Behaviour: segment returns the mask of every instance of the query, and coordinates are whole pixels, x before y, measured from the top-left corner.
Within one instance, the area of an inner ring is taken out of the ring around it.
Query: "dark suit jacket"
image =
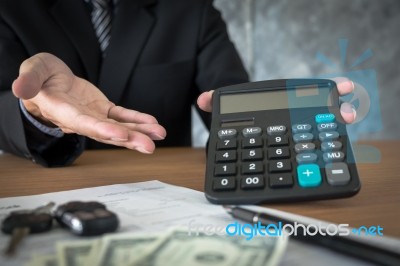
[[[167,138],[163,141],[157,142],[157,146],[179,146],[191,144],[191,106],[201,92],[223,86],[247,81],[247,76],[235,49],[228,37],[226,27],[219,14],[212,6],[212,0],[119,0],[113,21],[111,41],[105,59],[101,60],[101,52],[90,19],[90,13],[84,0],[37,0],[33,1],[13,0],[0,0],[0,149],[32,159],[44,165],[53,166],[69,164],[86,148],[98,148],[103,146],[91,140],[84,142],[82,137],[70,134],[60,139],[55,139],[40,132],[28,123],[20,112],[17,99],[11,93],[11,83],[18,75],[19,66],[23,60],[39,52],[49,52],[60,58],[71,68],[75,75],[82,77],[97,85],[110,100],[119,105],[153,115],[167,129]]]

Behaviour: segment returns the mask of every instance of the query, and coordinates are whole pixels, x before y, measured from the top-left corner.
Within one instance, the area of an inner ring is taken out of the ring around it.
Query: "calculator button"
[[[243,161],[256,160],[262,160],[263,158],[263,150],[261,149],[251,149],[249,150],[242,150],[242,159]]]
[[[302,187],[315,187],[320,185],[322,181],[320,170],[318,165],[316,164],[302,164],[297,167],[297,173],[299,185]]]
[[[315,145],[314,143],[299,143],[295,145],[295,149],[296,153],[309,152],[310,152],[314,151],[316,146]]]
[[[237,130],[235,129],[223,129],[218,131],[218,137],[221,139],[232,138],[236,136],[237,134]]]
[[[304,133],[311,132],[312,126],[309,124],[294,124],[292,127],[292,132],[295,133]]]
[[[216,152],[216,162],[235,162],[237,159],[237,154],[235,150],[230,150],[226,151],[220,151]]]
[[[320,123],[322,124],[318,124],[317,127],[318,131],[322,132],[327,131],[333,131],[337,129],[337,124],[335,123]]]
[[[262,129],[259,127],[247,127],[249,128],[244,128],[242,131],[243,136],[246,137],[256,136],[260,136],[262,132]]]
[[[317,161],[318,156],[316,154],[312,153],[304,153],[296,155],[296,159],[297,163],[301,164],[305,164],[314,163]]]
[[[264,169],[263,164],[262,162],[250,162],[248,163],[242,163],[242,174],[250,174],[259,173],[263,173]]]
[[[237,147],[237,143],[236,139],[225,139],[223,140],[218,140],[217,145],[217,150],[234,149],[238,148]]]
[[[335,131],[331,131],[329,132],[323,132],[319,133],[319,138],[321,142],[325,141],[334,140],[338,138],[339,138],[339,133]]]
[[[267,129],[267,134],[271,136],[279,135],[283,135],[285,134],[287,129],[286,130],[286,126],[282,125],[277,125],[273,126],[268,126]]]
[[[327,113],[323,114],[317,114],[315,117],[316,124],[317,123],[325,123],[334,122],[335,120],[335,115],[331,113]]]
[[[323,160],[326,162],[338,162],[343,161],[345,157],[344,153],[340,151],[335,151],[337,152],[327,152],[323,154]]]
[[[291,161],[289,160],[274,160],[269,162],[269,172],[273,173],[274,172],[285,172],[290,171],[292,170]]]
[[[289,158],[290,156],[290,151],[288,147],[278,147],[276,148],[268,148],[268,159]]]
[[[245,177],[241,178],[241,189],[245,189],[243,190],[250,189],[260,189],[264,188],[264,177],[262,176],[247,176],[249,177]]]
[[[350,181],[350,174],[347,165],[344,163],[331,163],[333,164],[328,164],[325,166],[325,170],[327,178],[329,184],[333,186],[339,186],[348,184]]]
[[[272,188],[277,188],[292,187],[294,183],[293,182],[293,178],[291,174],[287,173],[282,173],[284,174],[271,174],[269,177],[269,186]]]
[[[314,137],[313,138],[313,134],[309,133],[298,133],[293,135],[293,139],[295,143],[304,142],[308,142],[312,141]]]
[[[277,146],[288,145],[289,141],[287,136],[269,136],[268,139],[268,146],[272,147],[273,146]]]
[[[236,182],[235,177],[225,177],[223,178],[214,178],[213,183],[213,190],[217,190],[221,191],[222,190],[234,190],[236,187]]]
[[[248,148],[261,147],[263,146],[263,142],[261,138],[262,137],[255,137],[251,138],[247,138],[243,139],[242,143],[242,147],[244,148]]]
[[[230,164],[217,164],[215,165],[214,174],[215,176],[219,176],[234,175],[236,174],[236,165],[232,163]]]
[[[321,145],[321,150],[325,152],[328,151],[332,151],[341,150],[342,147],[342,143],[339,141],[328,141],[326,142],[322,142]]]

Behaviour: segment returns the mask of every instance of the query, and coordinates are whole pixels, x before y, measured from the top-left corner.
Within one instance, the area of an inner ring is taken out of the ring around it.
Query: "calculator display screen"
[[[273,90],[257,92],[238,93],[222,94],[220,97],[220,113],[223,114],[243,112],[259,111],[281,109],[298,108],[332,106],[332,102],[331,89],[327,87],[307,86],[302,86],[291,89],[285,90]]]

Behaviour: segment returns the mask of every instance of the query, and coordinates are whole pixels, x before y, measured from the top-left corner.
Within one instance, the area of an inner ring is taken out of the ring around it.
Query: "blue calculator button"
[[[316,124],[317,123],[327,123],[334,122],[335,120],[335,115],[331,113],[327,113],[323,114],[317,114],[315,117]]]
[[[322,179],[319,166],[316,164],[302,164],[297,167],[297,173],[299,185],[302,187],[316,187],[320,185],[322,180]]]

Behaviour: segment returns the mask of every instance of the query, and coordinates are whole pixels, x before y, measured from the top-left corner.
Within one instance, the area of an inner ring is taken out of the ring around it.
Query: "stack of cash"
[[[242,236],[229,236],[198,234],[191,234],[186,230],[179,228],[175,228],[163,233],[152,234],[136,233],[123,233],[106,235],[99,239],[70,241],[57,243],[55,255],[35,256],[29,265],[34,266],[44,265],[49,266],[76,266],[81,265],[106,266],[142,266],[171,265],[198,266],[203,265],[226,266],[276,265],[284,252],[287,242],[287,237],[255,237],[249,240]]]

